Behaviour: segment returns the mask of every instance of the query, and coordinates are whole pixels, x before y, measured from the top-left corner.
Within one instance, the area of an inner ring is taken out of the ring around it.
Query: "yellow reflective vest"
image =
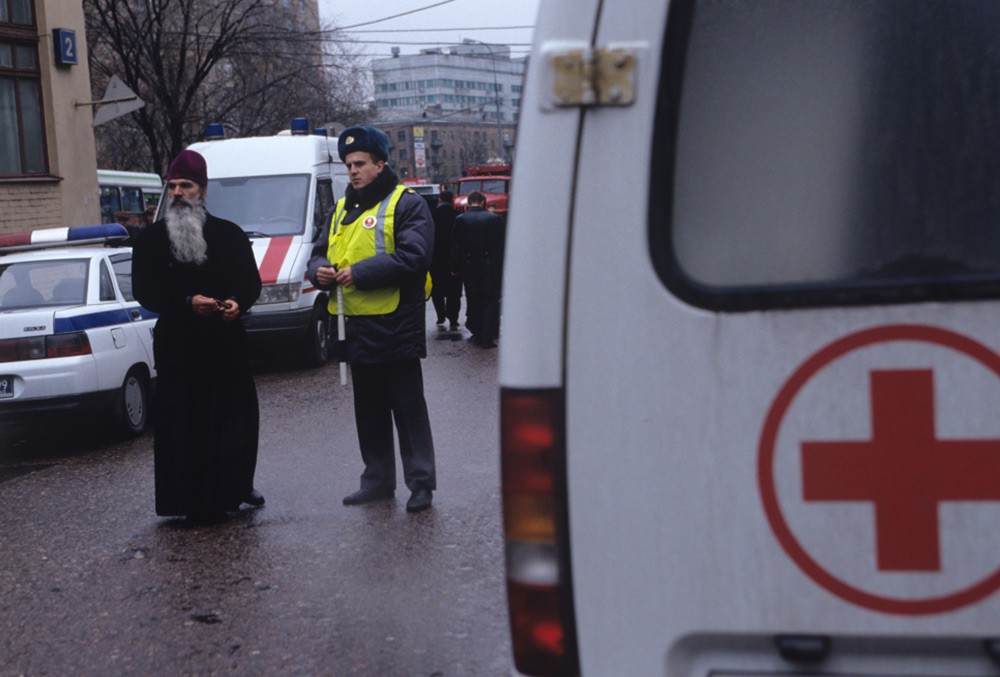
[[[341,198],[337,203],[331,223],[327,257],[339,270],[376,255],[386,253],[391,254],[395,252],[394,230],[394,217],[397,203],[407,189],[405,185],[399,183],[388,197],[364,212],[352,223],[346,225],[342,222],[346,214],[345,199]],[[360,290],[353,286],[343,287],[343,311],[345,316],[392,314],[398,306],[400,298],[399,287],[389,287],[370,290]],[[328,304],[329,313],[338,314],[336,295],[332,295]],[[430,279],[428,275],[425,291],[429,291]]]

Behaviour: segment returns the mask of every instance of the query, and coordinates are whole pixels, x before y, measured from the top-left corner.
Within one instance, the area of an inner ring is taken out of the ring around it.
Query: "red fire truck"
[[[468,195],[475,191],[483,193],[487,201],[487,206],[495,206],[498,213],[506,213],[508,209],[509,190],[511,174],[511,165],[507,164],[493,165],[470,166],[465,169],[463,177],[444,185],[454,193],[453,206],[458,213],[466,210]]]

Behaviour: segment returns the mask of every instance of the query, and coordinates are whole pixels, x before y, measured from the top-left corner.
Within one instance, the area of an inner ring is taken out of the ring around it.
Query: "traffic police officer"
[[[329,290],[340,284],[343,295],[343,312],[346,322],[346,361],[350,364],[359,444],[364,465],[359,490],[343,498],[346,506],[393,498],[396,483],[393,421],[398,434],[405,483],[412,493],[406,507],[412,513],[430,508],[436,483],[433,443],[424,394],[420,359],[426,357],[425,310],[427,275],[433,250],[434,227],[430,211],[424,198],[404,186],[387,163],[389,136],[372,126],[346,128],[339,137],[338,151],[349,172],[350,184],[336,206],[325,233],[314,248],[308,270],[309,279],[319,288]],[[330,313],[338,313],[336,295],[331,293]]]

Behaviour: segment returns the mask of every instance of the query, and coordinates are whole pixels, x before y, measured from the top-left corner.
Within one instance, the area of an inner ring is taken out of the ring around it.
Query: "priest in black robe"
[[[185,149],[170,164],[163,199],[168,201],[165,217],[142,230],[135,242],[133,252],[133,292],[143,307],[160,314],[154,329],[154,355],[157,377],[154,423],[155,508],[159,516],[186,516],[193,521],[218,521],[245,503],[259,507],[264,500],[253,484],[258,449],[259,411],[256,387],[250,368],[246,333],[240,318],[254,305],[261,291],[261,282],[248,235],[236,224],[208,214],[203,206],[207,183],[207,164],[200,154]]]

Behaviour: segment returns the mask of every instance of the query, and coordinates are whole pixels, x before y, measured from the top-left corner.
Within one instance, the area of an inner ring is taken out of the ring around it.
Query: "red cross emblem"
[[[377,218],[373,216],[369,216],[364,219],[363,224],[364,229],[373,229],[377,222]]]
[[[916,325],[892,325],[853,333],[823,348],[803,363],[782,387],[771,406],[761,435],[758,463],[760,489],[766,515],[783,549],[812,580],[845,600],[878,611],[902,614],[940,613],[977,602],[1000,588],[1000,540],[993,526],[1000,515],[1000,422],[989,433],[978,427],[1000,419],[1000,356],[980,343],[948,330]],[[977,434],[956,434],[955,430],[971,423]],[[842,430],[856,425],[858,433],[844,437]]]

